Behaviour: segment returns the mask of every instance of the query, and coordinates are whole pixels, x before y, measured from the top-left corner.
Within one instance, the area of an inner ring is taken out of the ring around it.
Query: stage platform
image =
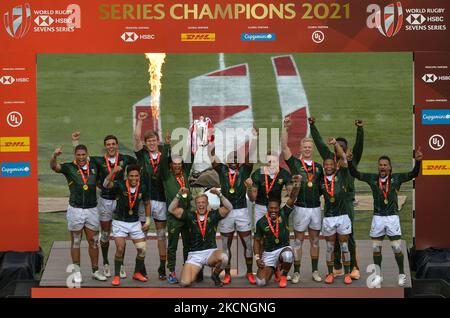
[[[404,288],[397,286],[398,269],[389,242],[385,240],[383,246],[383,256],[382,271],[384,280],[381,288],[367,288],[367,280],[373,272],[366,272],[368,265],[372,264],[372,249],[370,240],[363,240],[357,241],[357,250],[358,260],[361,272],[361,278],[350,285],[344,285],[342,277],[337,277],[332,285],[311,281],[311,264],[309,256],[309,242],[305,240],[301,271],[301,279],[299,284],[292,284],[288,282],[287,288],[281,289],[273,279],[266,287],[260,288],[249,284],[244,276],[246,271],[242,245],[234,240],[232,254],[232,270],[233,278],[231,283],[221,288],[215,288],[210,278],[211,268],[205,268],[205,277],[203,282],[193,284],[191,288],[180,288],[178,284],[172,284],[158,279],[157,269],[159,265],[159,258],[157,250],[157,241],[150,238],[147,242],[146,269],[149,275],[149,281],[145,283],[132,280],[136,251],[131,241],[127,242],[125,261],[125,266],[128,278],[122,279],[120,287],[112,287],[111,278],[104,282],[93,280],[90,275],[91,271],[86,240],[82,242],[81,265],[83,276],[83,282],[79,288],[68,288],[66,283],[71,273],[65,271],[71,263],[70,256],[70,242],[64,241],[54,242],[40,282],[40,288],[33,288],[33,297],[181,297],[187,298],[208,297],[248,298],[295,297],[404,297]],[[323,277],[327,271],[325,261],[325,240],[320,240],[320,247],[319,271]],[[182,264],[181,239],[177,256],[176,273],[180,276]],[[409,268],[405,242],[402,240],[402,247],[405,258],[405,269]],[[112,240],[109,254],[111,263],[113,262],[115,246]],[[411,287],[410,275],[408,270],[406,288]],[[219,239],[218,246],[222,246]],[[256,271],[256,263],[253,270]]]

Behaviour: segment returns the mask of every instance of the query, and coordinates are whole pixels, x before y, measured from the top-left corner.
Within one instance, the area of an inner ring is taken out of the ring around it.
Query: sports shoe
[[[351,279],[354,280],[359,280],[360,278],[360,272],[358,268],[354,267],[351,273],[350,274]]]
[[[222,281],[220,279],[219,274],[218,274],[213,271],[212,270],[211,278],[214,282],[216,287],[222,287],[223,285]]]
[[[318,271],[314,271],[312,274],[312,277],[313,281],[318,282],[322,282],[322,279]]]
[[[222,281],[224,285],[226,285],[230,283],[232,279],[230,274],[225,274],[223,281]]]
[[[291,280],[292,283],[295,284],[299,283],[300,279],[300,273],[298,272],[294,272],[294,273]]]
[[[287,285],[287,277],[285,276],[281,276],[279,282],[279,287],[281,288],[285,288]]]
[[[406,283],[406,275],[404,274],[399,274],[398,279],[398,284],[400,287],[404,287]]]
[[[114,276],[112,283],[113,286],[119,286],[120,284],[120,277],[118,276]]]
[[[166,280],[167,276],[166,278],[166,272],[164,267],[160,267],[158,268],[159,280]]]
[[[73,278],[73,282],[77,284],[81,284],[82,282],[82,275],[80,271],[75,271],[77,272],[74,272]]]
[[[109,264],[104,264],[103,267],[103,275],[108,278],[111,277],[111,272]]]
[[[171,272],[167,277],[167,281],[171,284],[175,284],[178,283],[178,278],[177,280],[176,274],[175,272]]]
[[[203,281],[204,279],[203,267],[197,275],[196,280],[197,284],[198,283]]]
[[[135,280],[137,280],[141,282],[147,282],[147,278],[143,276],[140,272],[136,272],[138,273],[133,273],[135,274],[131,277]]]
[[[121,278],[123,279],[127,277],[127,275],[125,271],[124,265],[121,265],[120,270],[120,274],[119,272],[120,278]]]
[[[277,283],[278,281],[279,283],[281,275],[280,268],[278,265],[274,273],[274,279]]]
[[[252,273],[248,273],[247,272],[246,277],[250,284],[254,285],[256,284],[256,280],[254,274]]]
[[[346,274],[344,278],[344,283],[346,284],[350,284],[352,283],[352,279],[350,275],[351,274]]]
[[[327,274],[325,281],[326,284],[332,284],[334,281],[334,274]]]
[[[97,270],[92,274],[92,278],[96,280],[102,281],[106,281],[107,279],[106,277]]]
[[[333,276],[335,277],[339,277],[344,275],[344,271],[341,267],[341,269],[333,269]]]

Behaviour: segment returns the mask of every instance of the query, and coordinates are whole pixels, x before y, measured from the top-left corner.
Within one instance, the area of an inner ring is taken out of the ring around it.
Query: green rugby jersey
[[[161,155],[159,163],[156,166],[156,173],[151,162],[150,157],[151,155],[146,146],[145,146],[139,151],[135,153],[137,159],[139,164],[142,168],[142,173],[143,179],[150,190],[150,194],[151,200],[165,202],[166,199],[161,171],[162,161],[162,151],[168,151],[169,145],[163,144],[161,150]],[[156,164],[157,159],[152,157],[153,160]]]
[[[348,198],[349,184],[350,176],[348,168],[342,166],[336,173],[334,180],[334,199],[330,201],[331,197],[327,191],[324,176],[321,178],[320,187],[324,197],[325,202],[324,217],[334,217],[349,214],[349,202]],[[328,191],[332,192],[331,182],[327,178]]]
[[[190,251],[199,251],[208,249],[217,248],[216,241],[216,237],[217,229],[219,221],[223,218],[217,209],[209,211],[208,216],[206,223],[205,236],[203,237],[197,218],[196,212],[189,209],[185,209],[182,215],[181,219],[188,225],[190,234],[191,243],[191,247]],[[202,224],[204,224],[202,220]]]
[[[313,173],[312,164],[308,165],[305,161],[305,164],[307,171],[304,168],[300,159],[291,156],[288,160],[285,160],[288,165],[292,175],[296,175],[300,174],[302,178],[301,184],[298,196],[295,204],[299,206],[310,208],[320,207],[320,182],[322,179],[323,174],[323,170],[322,166],[318,163],[314,161],[314,171]],[[313,177],[311,183],[312,181],[312,187],[308,187],[308,174]]]
[[[243,164],[239,165],[238,169],[232,173],[231,177],[234,178],[235,177],[233,189],[233,193],[230,192],[231,186],[228,173],[230,169],[228,166],[222,163],[217,163],[214,168],[218,173],[220,179],[221,189],[222,194],[230,201],[233,206],[233,209],[239,209],[247,207],[246,193],[246,188],[244,182],[246,179],[250,177],[252,170],[252,165]]]
[[[110,172],[108,169],[108,162],[111,171],[114,169],[115,163],[111,162],[108,156],[106,157],[109,159],[105,159],[105,156],[93,156],[89,158],[95,163],[99,170],[99,176],[101,191],[101,197],[108,200],[115,200],[115,195],[108,189],[103,187],[103,183],[105,179],[109,174]],[[137,163],[136,159],[131,156],[122,154],[119,153],[118,157],[118,161],[117,165],[123,169],[115,175],[114,180],[124,180],[124,176],[126,171],[126,167],[131,164],[135,164]]]
[[[268,202],[265,179],[264,168],[263,166],[252,173],[251,178],[253,182],[253,187],[257,188],[257,196],[255,202],[257,204],[267,206]],[[280,169],[273,186],[269,193],[269,196],[279,199],[281,203],[281,196],[283,187],[289,185],[291,181],[291,176],[288,171],[280,167]],[[273,180],[268,175],[268,186],[269,188]]]
[[[335,159],[335,153],[330,150],[327,144],[323,140],[316,126],[314,125],[310,125],[310,129],[311,135],[318,150],[323,160],[328,159]],[[357,127],[357,131],[356,136],[355,143],[352,150],[353,156],[352,160],[354,165],[357,166],[361,159],[363,151],[364,139],[364,132],[363,127]],[[352,202],[355,196],[355,190],[354,179],[351,175],[349,182],[349,190],[348,195]]]
[[[351,175],[359,180],[367,183],[372,190],[374,210],[374,215],[385,216],[394,215],[398,215],[398,199],[397,195],[402,183],[409,181],[418,176],[420,168],[420,161],[416,160],[415,165],[412,171],[405,173],[394,173],[389,176],[389,178],[382,182],[382,189],[380,189],[379,180],[379,174],[367,173],[360,173],[349,161],[349,167]],[[383,192],[386,192],[387,182],[389,180],[389,186],[387,194],[387,204],[383,201],[385,200]]]
[[[65,176],[69,187],[70,194],[69,203],[72,207],[85,209],[97,207],[97,202],[96,189],[99,178],[98,168],[95,162],[89,162],[89,175],[88,177],[87,165],[82,169],[87,182],[88,189],[84,191],[84,183],[77,164],[73,162],[69,162],[60,164],[61,168],[60,172]]]
[[[116,180],[113,187],[110,192],[112,193],[117,201],[116,209],[113,214],[113,219],[116,220],[126,222],[135,222],[139,221],[139,215],[138,208],[141,201],[145,202],[150,200],[148,189],[144,183],[140,182],[138,190],[138,195],[132,209],[130,207],[128,193],[125,181],[121,180]],[[133,192],[131,197],[132,203],[134,198],[134,194]],[[132,212],[130,215],[130,210]]]
[[[263,251],[270,252],[289,245],[289,216],[293,209],[293,208],[286,205],[280,210],[278,218],[279,220],[279,228],[278,243],[276,242],[276,238],[271,229],[267,220],[266,215],[259,219],[256,225],[255,236],[263,239]],[[276,223],[272,223],[273,229],[276,230]]]

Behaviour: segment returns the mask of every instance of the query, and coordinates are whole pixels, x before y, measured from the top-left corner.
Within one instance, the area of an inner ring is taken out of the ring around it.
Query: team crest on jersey
[[[278,181],[278,184],[282,185],[283,184],[283,180],[281,177]]]
[[[119,165],[122,166],[124,165],[124,161],[122,159],[120,162],[119,160]]]
[[[139,193],[138,198],[141,199],[142,199],[142,193]]]

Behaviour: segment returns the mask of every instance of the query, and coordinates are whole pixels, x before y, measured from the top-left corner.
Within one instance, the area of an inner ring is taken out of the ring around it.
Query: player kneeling
[[[195,211],[185,209],[178,207],[180,198],[189,191],[186,187],[182,187],[170,205],[169,210],[175,217],[187,223],[191,234],[191,248],[186,261],[182,269],[180,287],[187,287],[196,280],[198,274],[202,269],[203,266],[207,265],[213,268],[211,277],[214,282],[216,287],[220,287],[223,285],[219,275],[222,271],[228,262],[228,257],[222,250],[217,249],[216,240],[216,234],[219,221],[226,217],[233,207],[229,201],[220,193],[219,189],[214,188],[209,191],[213,194],[216,194],[220,199],[222,206],[216,210],[210,210],[208,207],[208,196],[205,194],[198,195],[195,199]]]
[[[256,278],[256,284],[261,287],[266,285],[273,275],[276,268],[280,265],[282,270],[279,283],[279,287],[283,288],[287,286],[287,275],[293,263],[294,259],[293,249],[289,244],[289,214],[293,211],[294,203],[297,197],[300,188],[301,176],[297,175],[293,177],[294,185],[287,202],[284,207],[280,210],[280,201],[276,198],[269,198],[268,211],[263,217],[259,219],[256,225],[256,232],[254,238],[254,249],[255,257],[258,268]]]
[[[336,162],[332,159],[325,159],[323,163],[324,173],[323,180],[320,184],[325,202],[325,208],[322,229],[322,233],[325,238],[327,246],[326,259],[328,270],[328,274],[324,283],[332,284],[334,280],[333,270],[335,254],[334,248],[337,236],[340,245],[345,273],[344,280],[344,284],[351,284],[352,280],[350,276],[350,271],[351,259],[348,242],[349,236],[352,231],[351,221],[348,215],[349,210],[347,201],[350,176],[347,164],[347,158],[340,145],[332,138],[328,143],[334,145],[337,154],[342,159],[340,169],[337,171]]]
[[[111,285],[118,286],[120,283],[120,269],[123,262],[123,257],[126,243],[126,239],[129,235],[137,250],[135,269],[133,279],[144,282],[148,279],[141,274],[144,264],[146,248],[146,241],[144,232],[147,231],[150,223],[150,204],[149,193],[145,185],[140,182],[140,167],[134,164],[128,166],[126,181],[118,180],[113,182],[115,174],[123,169],[119,166],[114,168],[105,180],[103,186],[111,190],[116,196],[117,204],[113,217],[112,228],[116,246],[115,262],[115,274]],[[145,207],[146,219],[146,223],[142,226],[139,220],[139,213],[138,208],[141,200]]]

